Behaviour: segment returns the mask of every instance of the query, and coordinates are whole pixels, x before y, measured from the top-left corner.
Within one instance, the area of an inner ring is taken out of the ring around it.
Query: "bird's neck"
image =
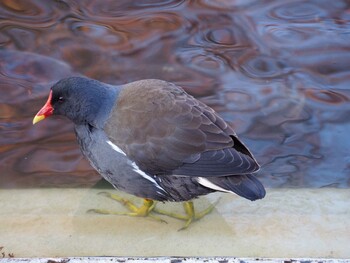
[[[80,105],[80,107],[70,112],[66,113],[66,116],[73,121],[75,125],[84,125],[91,126],[95,128],[102,129],[110,115],[113,108],[115,104],[119,91],[118,87],[113,87],[101,87],[98,89],[91,90],[87,96],[85,95],[83,103],[78,103],[75,105]],[[74,112],[74,114],[70,113]]]

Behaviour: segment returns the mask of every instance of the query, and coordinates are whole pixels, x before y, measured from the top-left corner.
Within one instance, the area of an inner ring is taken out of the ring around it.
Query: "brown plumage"
[[[192,164],[201,159],[201,154],[208,151],[219,151],[234,148],[236,139],[238,145],[238,139],[234,132],[213,109],[207,106],[186,93],[183,89],[171,83],[159,80],[142,80],[125,85],[119,97],[105,128],[106,133],[110,135],[110,140],[117,145],[138,164],[141,169],[151,174],[164,174],[180,167],[185,164]],[[249,173],[257,170],[258,166],[251,154],[246,150],[242,155],[242,161],[243,171]],[[227,172],[227,176],[234,173],[238,166]],[[196,176],[202,176],[201,172],[197,171]]]

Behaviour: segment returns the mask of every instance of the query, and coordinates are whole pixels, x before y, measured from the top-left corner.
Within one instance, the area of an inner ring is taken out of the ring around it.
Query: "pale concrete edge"
[[[184,262],[189,263],[195,262],[216,263],[324,263],[350,263],[350,259],[339,259],[317,258],[247,258],[221,257],[183,257],[185,258],[177,257],[156,257],[152,258],[132,257],[69,257],[65,258],[4,258],[0,259],[0,263],[69,263],[108,263],[115,262],[126,263],[130,262],[134,263],[137,262],[142,263],[142,262],[165,263],[180,263]]]

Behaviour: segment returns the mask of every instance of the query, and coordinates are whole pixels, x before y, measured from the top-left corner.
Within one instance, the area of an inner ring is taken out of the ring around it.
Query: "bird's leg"
[[[183,203],[184,209],[187,215],[187,219],[185,225],[178,231],[186,229],[191,224],[193,220],[197,220],[195,211],[194,206],[192,201],[188,201],[190,202],[185,202]]]
[[[124,215],[130,216],[141,217],[147,217],[147,216],[158,221],[167,223],[166,222],[166,221],[158,217],[151,214],[154,208],[156,203],[153,200],[149,199],[144,199],[143,204],[143,205],[139,207],[132,203],[132,202],[117,195],[106,192],[103,192],[99,193],[116,201],[120,203],[127,208],[130,212],[117,212],[101,209],[91,209],[87,211],[102,214]]]
[[[186,221],[185,225],[180,229],[178,230],[180,231],[185,229],[194,221],[200,220],[202,218],[206,215],[210,213],[211,213],[215,206],[219,201],[219,200],[204,210],[198,213],[195,212],[194,205],[192,201],[188,201],[183,203],[184,209],[186,214],[184,215],[179,214],[166,211],[158,209],[159,208],[154,208],[153,211],[157,213],[178,219]]]

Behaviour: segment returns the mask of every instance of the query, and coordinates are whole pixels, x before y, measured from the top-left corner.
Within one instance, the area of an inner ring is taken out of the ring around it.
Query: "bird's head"
[[[39,111],[33,119],[33,124],[34,124],[52,115],[60,115],[65,116],[76,124],[89,124],[93,125],[98,122],[98,118],[101,114],[102,110],[102,116],[110,101],[113,94],[110,87],[98,81],[81,77],[70,77],[61,80],[52,86],[46,103]]]

